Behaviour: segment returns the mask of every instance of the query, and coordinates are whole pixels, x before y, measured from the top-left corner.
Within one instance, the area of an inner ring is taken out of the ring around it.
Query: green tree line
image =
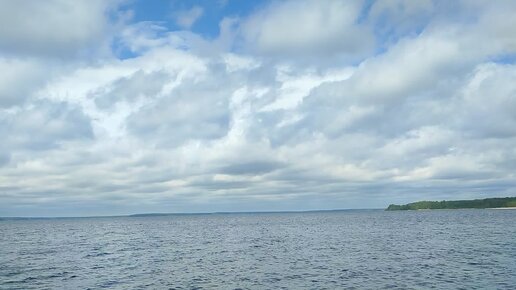
[[[516,207],[516,197],[506,197],[504,198],[491,198],[470,200],[440,201],[422,201],[400,205],[392,204],[388,206],[387,210],[408,210],[431,209],[450,209],[473,208],[493,208],[512,207]]]

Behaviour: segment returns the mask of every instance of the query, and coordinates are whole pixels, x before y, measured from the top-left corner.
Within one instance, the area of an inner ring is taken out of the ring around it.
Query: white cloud
[[[64,57],[75,56],[82,53],[87,55],[91,51],[102,49],[108,49],[109,44],[106,39],[110,32],[110,23],[107,14],[110,8],[114,6],[115,1],[103,1],[99,0],[87,1],[82,0],[74,1],[53,0],[49,1],[25,0],[17,1],[1,0],[0,5],[0,52],[16,55],[38,55],[58,57]]]
[[[9,107],[21,104],[22,103],[33,94],[36,89],[44,84],[50,73],[51,67],[39,61],[27,59],[22,59],[0,58],[0,107]]]
[[[201,18],[204,12],[203,8],[199,6],[193,6],[193,7],[187,10],[179,11],[174,13],[174,18],[178,25],[183,28],[188,29],[192,27],[195,23],[197,21]]]
[[[493,63],[481,65],[475,69],[470,80],[461,91],[456,110],[456,116],[455,121],[461,131],[479,138],[511,138],[516,136],[516,83],[513,81],[516,76],[516,65],[498,65]]]
[[[8,136],[4,141],[1,148],[3,153],[10,155],[22,152],[27,152],[45,150],[59,147],[64,142],[71,140],[90,140],[93,136],[90,121],[82,112],[79,108],[70,105],[66,103],[59,103],[48,101],[39,101],[10,112],[5,112],[0,115],[0,135],[4,136]]]
[[[330,57],[341,56],[348,58],[362,57],[368,55],[372,50],[374,42],[372,35],[368,28],[358,23],[358,19],[361,11],[361,1],[320,1],[305,0],[301,1],[290,1],[276,2],[257,12],[244,21],[241,27],[241,31],[247,48],[251,51],[274,55],[302,57],[311,56],[321,57],[326,56]]]
[[[170,31],[155,21],[126,25],[117,36],[123,48],[136,54],[125,60],[105,57],[93,61],[89,58],[56,60],[54,46],[71,55],[92,43],[97,43],[109,29],[105,26],[84,34],[80,44],[67,46],[68,28],[55,31],[60,35],[46,43],[30,36],[40,34],[60,20],[59,15],[39,30],[16,28],[21,36],[8,40],[23,48],[18,52],[2,45],[0,91],[0,136],[7,136],[0,146],[0,212],[14,215],[49,214],[51,208],[75,208],[74,214],[109,214],[151,211],[188,211],[306,209],[310,207],[380,207],[393,200],[403,202],[419,199],[509,194],[516,183],[516,109],[515,64],[499,60],[514,52],[512,18],[495,18],[496,13],[508,14],[514,10],[509,1],[492,4],[463,2],[464,8],[456,15],[428,2],[376,1],[368,13],[360,2],[320,1],[284,1],[271,4],[244,19],[224,18],[220,37],[211,41],[189,31]],[[383,50],[373,55],[373,30]],[[241,36],[249,47],[231,50]],[[390,27],[384,31],[375,27],[381,17]],[[99,204],[111,210],[116,204],[119,212],[103,212]],[[104,4],[93,9],[104,16]],[[36,43],[37,50],[28,47]]]
[[[403,35],[410,34],[408,35],[415,34],[422,30],[431,19],[434,13],[436,4],[431,0],[421,0],[417,1],[405,0],[384,0],[380,1],[375,1],[372,5],[369,12],[369,20],[380,33],[388,35],[386,41],[390,41],[390,38],[396,38]]]

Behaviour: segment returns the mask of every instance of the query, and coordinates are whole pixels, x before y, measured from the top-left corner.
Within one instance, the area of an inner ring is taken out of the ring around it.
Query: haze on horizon
[[[516,1],[373,0],[199,1],[87,0],[0,0],[0,216],[67,216],[112,215],[157,212],[269,211],[351,208],[382,208],[391,203],[401,204],[419,200],[441,200],[515,196],[516,179]]]

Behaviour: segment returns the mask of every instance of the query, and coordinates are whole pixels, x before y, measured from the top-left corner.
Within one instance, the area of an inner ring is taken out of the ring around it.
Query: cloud
[[[175,12],[173,17],[178,25],[182,28],[186,29],[190,29],[202,16],[204,12],[203,8],[199,6],[193,6],[193,7],[187,10],[186,10]]]
[[[490,63],[478,66],[463,89],[457,101],[457,114],[454,119],[457,129],[477,138],[513,138],[516,134],[516,100],[514,96],[516,95],[516,85],[512,81],[516,74],[516,65],[503,65]]]
[[[368,21],[373,25],[375,31],[379,34],[384,36],[387,45],[394,41],[398,40],[399,36],[417,34],[421,31],[431,22],[431,18],[435,15],[436,5],[434,1],[428,0],[415,1],[405,0],[387,0],[383,1],[374,1],[369,11]]]
[[[11,170],[17,168],[21,162],[32,162],[35,164],[41,162],[41,157],[45,156],[46,152],[54,150],[58,151],[72,143],[77,142],[90,142],[93,138],[93,133],[90,121],[82,112],[80,109],[69,104],[53,102],[44,100],[46,101],[38,101],[25,105],[14,110],[0,112],[0,135],[5,137],[0,147],[0,167],[12,165]],[[2,184],[9,183],[10,178],[2,180]],[[22,172],[21,177],[31,173],[27,172]],[[42,171],[43,175],[48,172]]]
[[[220,169],[220,173],[224,174],[233,175],[259,175],[269,173],[274,171],[284,166],[281,163],[271,162],[255,161],[257,162],[249,162],[229,165],[225,166]]]
[[[374,41],[371,31],[365,26],[358,22],[362,7],[361,1],[318,1],[304,0],[302,1],[286,1],[273,3],[245,19],[241,26],[242,37],[248,50],[271,55],[303,57],[310,56],[322,57],[326,56],[331,57],[342,56],[349,59],[354,59],[366,56],[373,51]]]
[[[108,11],[116,5],[116,1],[71,1],[53,0],[44,2],[31,0],[13,1],[0,1],[0,51],[12,55],[30,55],[60,57],[68,57],[100,49],[107,49],[109,44],[106,40],[111,31]]]
[[[10,107],[22,104],[25,100],[29,98],[36,89],[43,86],[47,80],[51,71],[51,67],[41,62],[29,59],[22,59],[0,58],[0,69],[3,73],[0,79],[0,107]]]
[[[156,140],[159,144],[174,146],[192,140],[207,140],[220,138],[226,135],[230,127],[229,96],[233,93],[221,84],[226,81],[223,74],[218,74],[216,78],[206,75],[191,83],[184,83],[180,85],[171,92],[149,105],[145,106],[138,112],[133,113],[128,119],[128,127],[130,132],[148,140]]]
[[[10,160],[10,156],[6,152],[2,152],[0,155],[0,167],[6,165]],[[4,151],[3,149],[2,151]]]
[[[129,23],[111,32],[112,19],[104,18],[110,6],[94,2],[82,16],[100,20],[75,44],[68,44],[69,26],[54,30],[57,36],[47,41],[31,36],[45,33],[65,16],[48,14],[53,19],[38,29],[13,27],[20,35],[4,43],[0,60],[0,136],[7,136],[0,146],[0,215],[120,214],[149,211],[222,211],[376,207],[422,199],[453,199],[513,194],[516,166],[515,69],[512,17],[501,17],[516,9],[511,2],[464,1],[446,5],[425,1],[375,1],[370,7],[359,1],[295,1],[270,2],[245,16],[223,15],[221,36],[210,40],[190,31],[172,31],[160,22]],[[118,41],[116,48],[133,52],[129,58],[119,59],[114,52],[93,60],[77,52],[102,42],[112,33]],[[90,23],[79,17],[76,23]],[[39,4],[29,9],[44,9]],[[57,54],[74,58],[56,58]]]
[[[109,108],[116,104],[117,102],[124,101],[134,102],[142,98],[154,97],[160,92],[165,84],[171,77],[164,72],[157,71],[146,73],[140,69],[130,76],[121,78],[109,84],[109,86],[102,88],[97,92],[95,94],[95,104],[100,108]]]
[[[425,89],[430,89],[443,80],[444,76],[454,76],[465,66],[474,64],[475,59],[471,56],[464,52],[460,42],[456,42],[455,33],[441,35],[440,31],[437,35],[432,33],[425,33],[414,39],[404,39],[394,45],[385,53],[369,59],[360,64],[355,74],[348,80],[342,82],[345,87],[339,89],[353,98],[360,99],[360,103],[397,101],[401,98],[406,98]]]

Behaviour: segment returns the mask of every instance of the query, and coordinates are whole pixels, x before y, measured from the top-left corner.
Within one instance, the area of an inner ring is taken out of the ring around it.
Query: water
[[[438,289],[516,289],[516,210],[442,210],[438,211],[387,212],[381,211],[354,211],[262,214],[223,214],[176,216],[17,220],[0,220],[0,289],[92,289],[101,288],[124,289],[381,289],[395,288]]]

